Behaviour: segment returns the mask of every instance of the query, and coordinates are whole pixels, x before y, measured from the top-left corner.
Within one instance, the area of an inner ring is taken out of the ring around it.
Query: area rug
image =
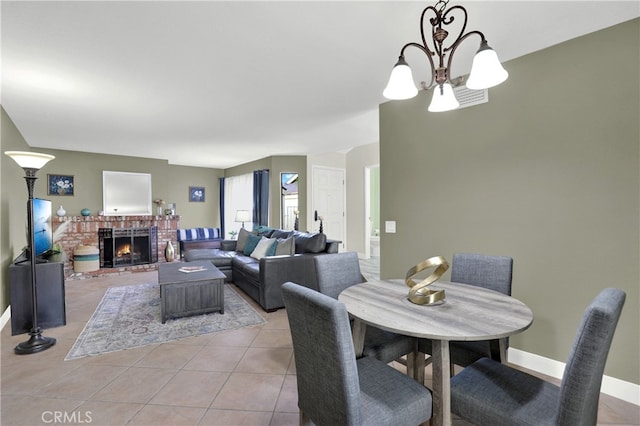
[[[253,308],[228,285],[224,288],[225,314],[214,313],[167,320],[165,324],[161,324],[160,305],[160,293],[158,284],[144,284],[140,285],[113,287],[108,288],[103,298],[64,360],[69,360],[155,344],[211,333],[264,323],[266,322]]]

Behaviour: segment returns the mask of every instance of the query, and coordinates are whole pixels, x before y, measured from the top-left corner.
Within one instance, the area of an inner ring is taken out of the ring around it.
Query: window
[[[236,210],[248,210],[253,213],[253,173],[225,178],[225,184],[224,199],[225,207],[224,216],[226,237],[229,238],[229,231],[239,231],[242,225],[241,223],[235,221]],[[245,222],[245,229],[253,230],[253,222]]]

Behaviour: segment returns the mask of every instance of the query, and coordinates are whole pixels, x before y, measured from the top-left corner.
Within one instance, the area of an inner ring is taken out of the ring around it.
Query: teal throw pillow
[[[249,235],[246,243],[243,250],[243,254],[249,257],[254,250],[261,239],[263,237],[260,237],[256,235]]]
[[[255,233],[260,236],[264,236],[268,238],[270,237],[270,235],[274,229],[270,227],[261,225],[253,229]]]
[[[270,240],[272,243],[266,253],[266,256],[273,256],[276,254],[276,250],[278,245],[278,243],[277,239],[270,239]]]

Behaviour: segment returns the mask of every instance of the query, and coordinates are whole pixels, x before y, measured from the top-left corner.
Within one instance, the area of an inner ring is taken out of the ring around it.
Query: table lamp
[[[252,220],[251,215],[249,210],[237,210],[235,218],[235,222],[241,222],[242,224],[242,228],[244,228],[244,224],[245,222],[249,222]]]

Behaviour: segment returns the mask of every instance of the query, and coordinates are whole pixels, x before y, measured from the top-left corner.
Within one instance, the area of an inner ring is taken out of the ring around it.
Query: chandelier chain
[[[438,11],[436,12],[442,13],[446,8],[449,1],[450,0],[440,0],[436,3],[435,8]]]

